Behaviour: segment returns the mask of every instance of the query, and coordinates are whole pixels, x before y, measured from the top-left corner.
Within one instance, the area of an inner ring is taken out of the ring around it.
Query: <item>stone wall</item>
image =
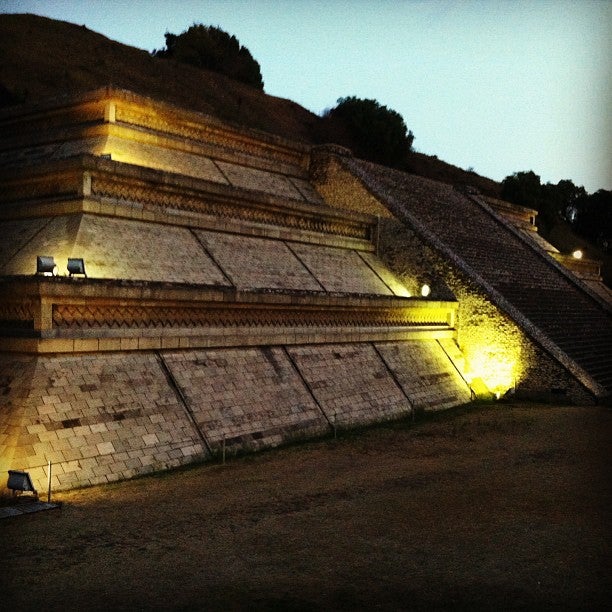
[[[47,109],[21,109],[0,119],[9,131],[0,138],[0,232],[6,238],[0,246],[0,330],[0,471],[26,469],[40,491],[46,489],[47,462],[53,463],[53,490],[108,482],[230,454],[277,446],[296,439],[328,435],[339,428],[357,427],[466,403],[471,394],[442,345],[455,335],[456,302],[450,292],[440,299],[407,299],[419,290],[415,278],[399,277],[376,255],[378,220],[391,215],[352,174],[328,159],[329,149],[314,150],[310,169],[322,192],[309,180],[309,148],[282,139],[224,125],[216,120],[109,88]],[[54,256],[61,276],[34,275],[38,255]],[[69,257],[84,258],[87,278],[67,277],[66,264]]]
[[[347,170],[337,157],[353,156],[350,151],[333,145],[314,147],[311,153],[310,176],[312,182],[325,201],[341,208],[361,213],[371,214],[382,217],[392,217],[390,211],[364,187],[363,183],[352,173]]]
[[[481,379],[491,392],[503,394],[508,392],[543,400],[563,400],[578,403],[592,403],[593,397],[572,375],[534,343],[521,328],[497,307],[485,293],[446,259],[424,244],[408,227],[392,219],[381,221],[379,252],[381,258],[407,286],[419,274],[415,269],[415,261],[426,272],[432,285],[432,296],[446,295],[449,289],[459,302],[457,314],[457,343],[463,353],[466,378],[471,382],[475,379]]]
[[[294,438],[321,435],[328,431],[328,424],[282,347],[255,347],[242,349],[195,351],[166,353],[162,356],[183,394],[201,430],[212,447],[219,452],[224,441],[229,452],[252,450],[278,445]]]
[[[391,295],[407,295],[402,283],[372,254],[361,255],[353,249],[278,240],[227,233],[198,230],[165,224],[87,214],[58,216],[48,219],[24,219],[17,221],[0,222],[0,227],[8,238],[1,248],[7,254],[0,267],[0,275],[34,274],[37,254],[53,256],[61,274],[65,274],[68,257],[84,258],[87,275],[94,278],[110,278],[225,286],[234,286],[241,289],[261,288]]]
[[[31,274],[36,272],[36,255],[48,255],[54,257],[61,274],[66,274],[67,257],[79,257],[84,259],[88,276],[96,278],[114,278],[156,281],[230,285],[223,274],[201,247],[196,238],[188,228],[93,215],[64,215],[45,220],[35,219],[25,219],[20,222],[9,222],[13,228],[23,228],[21,232],[17,231],[11,240],[16,253],[0,267],[0,275]],[[30,237],[34,229],[44,225],[44,230]]]
[[[420,341],[236,348],[224,349],[37,356],[0,355],[0,390],[3,400],[0,416],[0,470],[27,469],[40,492],[46,490],[47,462],[52,461],[52,489],[59,490],[123,479],[218,456],[224,445],[229,454],[277,446],[295,439],[329,435],[336,428],[343,429],[411,416],[415,411],[452,407],[469,401],[469,391],[436,340]]]
[[[53,465],[53,489],[61,489],[128,478],[152,471],[178,466],[207,456],[206,448],[168,382],[156,355],[152,353],[116,353],[41,357],[0,356],[0,367],[3,399],[0,417],[0,469],[5,473],[7,469],[28,469],[38,489],[46,489],[46,465],[49,460]]]
[[[417,413],[434,410],[442,410],[469,402],[471,398],[470,388],[457,369],[449,363],[449,357],[439,342],[409,342],[403,343],[376,343],[376,349],[387,366],[393,373]]]

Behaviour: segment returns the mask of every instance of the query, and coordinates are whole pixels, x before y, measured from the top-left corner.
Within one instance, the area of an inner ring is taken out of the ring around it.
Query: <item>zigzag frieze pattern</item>
[[[0,327],[8,326],[27,327],[33,326],[34,316],[34,308],[32,302],[24,302],[20,303],[4,303],[0,304]]]
[[[68,194],[75,194],[78,190],[78,175],[74,173],[72,174],[46,176],[39,178],[34,178],[25,183],[21,182],[12,184],[8,181],[4,182],[0,195],[0,201],[4,201],[8,202],[15,201],[33,199],[50,194],[57,196]]]
[[[162,208],[170,208],[211,215],[216,217],[238,219],[257,223],[287,227],[293,229],[323,233],[360,239],[368,239],[368,227],[360,225],[327,220],[323,218],[314,218],[301,215],[249,207],[231,202],[215,202],[177,191],[169,191],[137,183],[119,180],[113,177],[93,175],[91,188],[92,194],[96,196]]]
[[[228,146],[236,145],[236,139],[230,136],[224,138],[222,132],[220,137],[218,130],[205,126],[186,123],[170,122],[157,115],[152,115],[145,113],[134,107],[128,107],[118,104],[116,108],[116,121],[139,126],[158,131],[188,138],[192,140]],[[265,149],[266,155],[289,164],[299,165],[301,161],[301,155],[297,152],[292,152],[274,147],[266,147],[260,143],[253,142],[246,138],[239,138],[240,152],[262,157],[262,149]]]
[[[265,307],[233,308],[188,307],[182,308],[175,307],[69,305],[58,304],[53,306],[53,326],[60,328],[167,328],[212,327],[300,327],[321,326],[337,327],[341,326],[362,327],[433,325],[447,325],[446,316],[433,309],[413,310],[402,309],[342,310],[323,309],[318,310],[282,309]]]

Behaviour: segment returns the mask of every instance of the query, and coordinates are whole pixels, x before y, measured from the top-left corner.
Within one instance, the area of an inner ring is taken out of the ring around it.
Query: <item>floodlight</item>
[[[424,297],[426,297],[430,295],[431,291],[430,285],[426,284],[426,283],[422,285],[421,290],[421,295]]]
[[[572,254],[573,258],[578,259],[582,259],[583,255],[583,251],[579,249],[575,249]]]
[[[31,478],[28,472],[17,470],[8,470],[9,478],[7,484],[7,488],[12,490],[14,495],[15,493],[27,491],[31,492],[37,497],[37,492],[33,485]]]
[[[70,276],[72,276],[76,274],[81,275],[87,276],[85,271],[84,260],[81,258],[68,258],[67,269]]]
[[[36,273],[46,275],[46,276],[53,275],[53,276],[57,275],[57,267],[54,261],[54,258],[50,256],[37,256],[37,269]]]

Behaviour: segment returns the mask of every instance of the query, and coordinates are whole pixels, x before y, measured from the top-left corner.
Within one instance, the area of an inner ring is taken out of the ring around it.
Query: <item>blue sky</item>
[[[531,0],[527,1],[477,0],[112,0],[0,0],[0,12],[30,12],[83,25],[112,39],[147,50],[165,46],[164,31],[180,33],[195,22],[218,26],[236,36],[260,64],[267,93],[290,99],[317,113],[335,105],[337,98],[351,95],[374,99],[399,112],[415,135],[415,149],[497,180],[517,171],[533,170],[547,183],[569,178],[592,193],[600,188],[612,189],[612,2],[605,0]]]

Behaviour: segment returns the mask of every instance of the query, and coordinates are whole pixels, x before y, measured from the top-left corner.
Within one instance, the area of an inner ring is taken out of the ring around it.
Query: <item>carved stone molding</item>
[[[30,299],[22,302],[0,302],[0,328],[5,329],[34,329],[35,305]]]
[[[145,107],[120,101],[116,106],[115,118],[117,122],[142,127],[158,132],[180,136],[195,141],[239,150],[244,153],[261,157],[272,158],[287,164],[297,166],[304,166],[306,158],[306,151],[294,146],[266,143],[262,138],[256,139],[237,130],[225,129],[218,125],[203,121],[197,122],[184,119],[178,111],[170,112],[153,112]]]
[[[117,207],[116,216],[123,216],[119,207],[152,213],[174,211],[202,214],[217,218],[285,228],[359,240],[369,240],[374,221],[373,217],[349,215],[320,205],[250,192],[244,189],[211,183],[203,180],[185,179],[155,170],[138,168],[125,164],[85,155],[81,157],[50,162],[39,168],[0,173],[0,180],[3,185],[0,200],[12,206],[10,216],[26,216],[28,208],[24,206],[21,215],[15,207],[30,200],[38,200],[37,204],[48,199],[56,201],[61,197],[68,200],[85,196]]]
[[[92,173],[91,196],[110,199],[118,202],[135,203],[152,210],[156,208],[175,209],[229,219],[233,219],[300,230],[330,234],[343,237],[367,240],[371,231],[369,225],[331,216],[310,214],[305,211],[293,211],[288,208],[281,209],[263,204],[257,205],[239,198],[232,200],[227,197],[213,197],[188,191],[155,185],[123,178],[116,175]]]
[[[383,309],[306,309],[298,307],[284,307],[229,305],[223,307],[208,305],[199,306],[131,305],[91,305],[55,304],[53,308],[53,327],[61,329],[123,328],[128,329],[219,327],[392,327],[428,325],[448,326],[448,313],[446,309],[395,308]]]

